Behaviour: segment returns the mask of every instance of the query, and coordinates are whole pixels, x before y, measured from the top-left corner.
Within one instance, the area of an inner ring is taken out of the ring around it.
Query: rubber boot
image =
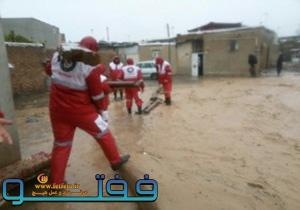
[[[123,100],[123,92],[124,91],[120,90],[120,100]]]
[[[127,108],[128,114],[131,114],[132,113],[132,109],[131,108]]]
[[[141,115],[142,113],[142,107],[138,107],[138,110],[136,114]]]
[[[111,165],[112,170],[117,171],[115,170],[119,170],[122,166],[123,165],[127,162],[128,162],[128,161],[130,157],[130,155],[126,154],[128,155],[125,155],[121,156],[121,158],[119,162]]]
[[[165,101],[166,105],[170,106],[171,104],[171,98],[166,98]]]
[[[116,102],[117,98],[117,92],[115,90],[113,94],[114,94],[114,99]]]

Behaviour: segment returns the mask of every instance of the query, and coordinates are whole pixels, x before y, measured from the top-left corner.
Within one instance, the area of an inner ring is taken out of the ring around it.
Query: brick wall
[[[46,76],[43,71],[43,66],[42,68],[41,62],[46,58],[46,53],[43,47],[27,46],[6,46],[7,50],[8,58],[9,62],[14,65],[14,69],[11,72],[11,76],[13,91],[14,95],[21,95],[28,94],[36,92],[42,92],[47,90],[46,83]]]
[[[6,46],[7,50],[8,58],[9,62],[15,67],[11,71],[11,76],[13,92],[15,96],[35,93],[39,93],[44,92],[48,90],[47,83],[47,77],[44,72],[43,66],[41,64],[44,59],[47,58],[51,59],[54,51],[52,50],[46,50],[42,47],[30,46]],[[107,67],[115,55],[115,52],[109,52],[99,52],[102,64],[103,62]]]

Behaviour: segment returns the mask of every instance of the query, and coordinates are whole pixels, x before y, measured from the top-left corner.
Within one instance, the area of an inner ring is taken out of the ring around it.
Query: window
[[[159,56],[160,54],[160,50],[152,50],[152,57],[153,59]]]
[[[237,51],[239,49],[239,45],[237,41],[238,40],[230,40],[229,45],[229,51],[232,52]]]
[[[144,66],[144,68],[153,68],[153,65],[150,63],[145,63]]]
[[[142,63],[136,65],[140,68],[143,68],[144,67]]]

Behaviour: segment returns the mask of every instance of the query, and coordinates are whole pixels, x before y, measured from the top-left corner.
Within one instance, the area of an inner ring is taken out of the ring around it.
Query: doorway
[[[194,77],[198,77],[203,76],[203,53],[199,52],[201,53],[197,52],[199,53],[192,53],[192,76]]]

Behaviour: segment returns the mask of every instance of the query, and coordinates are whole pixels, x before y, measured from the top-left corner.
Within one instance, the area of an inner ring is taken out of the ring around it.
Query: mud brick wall
[[[118,55],[115,53],[117,52],[111,51],[113,50],[109,51],[101,51],[101,50],[98,52],[100,56],[100,61],[103,65],[104,63],[106,67],[106,73],[108,74],[109,63],[113,60],[114,56]]]
[[[44,92],[48,90],[47,77],[44,72],[43,67],[41,64],[46,58],[51,59],[54,52],[54,50],[49,51],[42,47],[22,46],[6,46],[7,50],[8,58],[9,62],[15,67],[11,71],[11,80],[14,95],[16,96]],[[105,64],[107,68],[109,64],[112,60],[116,54],[113,52],[100,52],[101,63]]]
[[[13,91],[14,95],[21,95],[34,93],[39,92],[47,91],[46,81],[47,77],[44,73],[42,63],[46,56],[46,52],[43,47],[21,46],[6,46],[7,49],[8,59],[11,64],[14,65],[14,69],[11,70],[11,79]]]

